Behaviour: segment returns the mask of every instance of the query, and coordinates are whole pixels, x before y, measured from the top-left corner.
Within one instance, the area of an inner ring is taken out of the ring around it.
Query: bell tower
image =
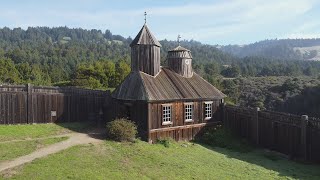
[[[167,61],[168,59],[168,64],[169,68],[179,74],[184,77],[189,78],[193,76],[192,62],[192,58],[191,51],[181,46],[180,47],[180,42],[179,45],[179,46],[168,52]],[[178,43],[179,41],[180,35],[179,37],[178,35]]]
[[[161,45],[151,32],[148,27],[146,23],[146,12],[145,15],[145,23],[139,32],[130,45],[131,49],[131,70],[134,71],[141,71],[148,74],[152,76],[154,76],[158,74],[160,70],[160,49]]]

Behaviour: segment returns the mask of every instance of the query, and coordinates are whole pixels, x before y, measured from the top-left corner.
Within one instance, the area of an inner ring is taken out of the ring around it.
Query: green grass
[[[0,125],[0,142],[3,141],[17,140],[24,139],[29,139],[45,137],[56,135],[58,135],[68,133],[74,131],[82,131],[86,129],[90,125],[86,123],[63,123],[59,124],[44,124],[22,125]]]
[[[33,140],[14,142],[0,143],[0,162],[2,161],[9,160],[13,159],[17,157],[29,154],[38,149],[46,146],[52,144],[66,140],[69,137],[58,137],[56,138],[52,138],[37,140]]]
[[[37,160],[22,167],[3,173],[0,178],[27,179],[130,179],[258,179],[320,179],[320,166],[299,164],[282,158],[268,158],[263,151],[256,150],[246,153],[242,153],[220,148],[208,148],[198,144],[186,143],[170,143],[170,147],[165,147],[161,144],[157,144],[151,145],[141,141],[134,143],[120,143],[108,141],[101,144],[77,146],[47,157]]]

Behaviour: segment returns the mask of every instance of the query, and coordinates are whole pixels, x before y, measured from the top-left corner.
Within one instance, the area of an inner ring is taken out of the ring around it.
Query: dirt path
[[[36,138],[35,138],[19,139],[15,140],[1,141],[0,144],[4,144],[13,142],[17,142],[30,141],[39,140],[43,140],[53,138],[67,137],[72,133],[65,133],[67,134],[56,135],[44,137]]]
[[[68,134],[62,135],[70,138],[66,140],[55,144],[53,144],[44,148],[36,150],[36,151],[28,155],[22,156],[12,160],[0,163],[0,172],[9,169],[19,166],[23,164],[31,162],[36,159],[44,157],[48,155],[53,154],[71,147],[76,145],[92,143],[97,143],[102,142],[102,140],[92,136],[99,136],[100,133],[91,133],[87,134],[77,133],[72,133]]]

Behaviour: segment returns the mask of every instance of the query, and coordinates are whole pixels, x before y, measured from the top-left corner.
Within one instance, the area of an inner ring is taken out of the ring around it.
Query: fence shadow
[[[305,164],[298,162],[293,161],[288,159],[281,155],[261,149],[254,149],[249,152],[238,152],[223,148],[209,146],[201,143],[196,143],[211,151],[217,152],[223,154],[228,158],[236,159],[242,161],[252,164],[254,164],[269,170],[277,172],[280,177],[288,177],[296,179],[310,179],[311,175],[315,179],[320,178],[320,165],[310,164]]]
[[[79,122],[61,123],[54,123],[57,125],[64,128],[69,130],[73,132],[81,133],[86,134],[90,137],[97,139],[103,140],[106,139],[106,132],[105,127],[98,123],[94,121],[90,122]]]
[[[226,158],[231,159],[235,159],[252,164],[259,166],[268,170],[276,172],[281,177],[288,177],[296,179],[310,179],[310,175],[314,179],[319,179],[320,175],[320,164],[311,164],[310,162],[306,163],[306,161],[301,161],[291,156],[277,152],[268,150],[258,146],[245,137],[241,137],[231,130],[226,128],[207,127],[203,129],[199,132],[195,138],[194,143],[195,143],[211,151],[216,152],[223,154]],[[211,134],[215,132],[215,135]],[[217,141],[213,141],[214,138]]]

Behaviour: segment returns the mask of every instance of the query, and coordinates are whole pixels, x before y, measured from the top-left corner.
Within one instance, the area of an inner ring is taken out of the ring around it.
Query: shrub
[[[134,122],[131,121],[123,118],[119,118],[121,119],[115,119],[114,121],[108,122],[106,127],[107,129],[107,134],[109,138],[118,141],[128,141],[133,142],[137,134],[137,127]]]
[[[157,144],[161,144],[165,147],[169,148],[171,146],[169,145],[173,143],[171,142],[175,142],[170,138],[165,138],[161,139],[157,139]]]

